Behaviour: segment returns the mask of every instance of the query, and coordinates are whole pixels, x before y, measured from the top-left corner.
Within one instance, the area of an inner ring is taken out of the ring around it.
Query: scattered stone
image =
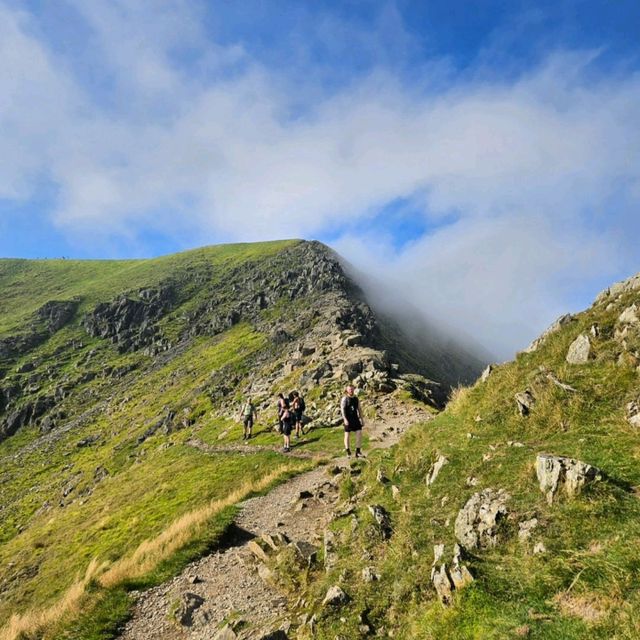
[[[392,485],[391,487],[391,491],[393,499],[396,500],[399,498],[400,493],[400,489],[396,485]]]
[[[431,581],[441,602],[445,607],[452,603],[452,591],[462,589],[473,581],[473,577],[467,567],[462,564],[462,551],[459,545],[454,545],[454,551],[450,567],[447,567],[446,563],[442,562],[445,549],[445,544],[438,544],[434,546],[434,560],[432,564],[431,575]]]
[[[467,477],[465,483],[467,487],[477,486],[478,482],[477,478],[472,476],[468,476],[470,477]]]
[[[577,495],[585,485],[601,479],[601,474],[600,470],[586,463],[570,458],[548,454],[538,454],[536,461],[536,471],[541,490],[546,496],[548,504],[552,504],[554,498],[559,491],[563,490],[570,497]]]
[[[328,529],[324,531],[323,545],[324,557],[324,565],[327,572],[331,570],[335,565],[337,563],[338,557],[336,550],[336,538],[334,532]]]
[[[557,386],[562,389],[569,392],[576,392],[578,390],[569,385],[560,381],[560,380],[551,373],[547,374],[547,378]]]
[[[238,637],[231,626],[227,624],[220,630],[216,634],[212,640],[237,640]]]
[[[335,586],[330,587],[326,594],[322,604],[323,607],[330,606],[337,607],[345,604],[349,599],[346,593],[338,586],[334,585]]]
[[[541,554],[546,552],[546,548],[543,542],[539,541],[541,542],[536,543],[533,548],[533,553],[537,555],[537,554]]]
[[[583,364],[587,363],[590,357],[591,346],[589,338],[586,334],[580,334],[572,343],[570,346],[566,356],[566,361],[570,364]]]
[[[363,581],[368,583],[373,582],[379,580],[379,575],[376,573],[374,568],[370,566],[366,566],[362,571],[362,577]]]
[[[456,538],[465,549],[470,550],[478,548],[487,548],[495,546],[499,540],[499,528],[507,513],[506,503],[510,496],[503,488],[497,491],[489,488],[477,493],[473,494],[457,515],[454,527]]]
[[[382,470],[383,469],[378,469],[377,472],[376,477],[376,481],[381,484],[387,484],[389,483],[389,479],[385,476]]]
[[[182,626],[192,626],[193,622],[193,613],[204,603],[204,599],[200,596],[196,594],[187,592],[181,595],[174,611],[174,617]]]
[[[257,570],[259,577],[267,584],[275,584],[275,577],[273,573],[266,564],[260,563]]]
[[[255,557],[263,562],[268,562],[268,556],[266,552],[260,544],[254,540],[250,540],[247,544],[247,547]]]
[[[640,322],[640,318],[638,316],[638,307],[635,303],[626,309],[619,315],[618,322],[622,324],[636,324]]]
[[[636,401],[631,401],[626,406],[627,414],[626,412],[627,420],[632,427],[640,428],[640,402]]]
[[[546,330],[525,349],[525,353],[530,353],[535,351],[545,342],[549,335],[554,333],[567,324],[574,320],[574,316],[570,314],[567,314],[560,317]]]
[[[589,331],[591,335],[594,339],[598,338],[600,335],[600,329],[598,324],[594,323],[591,327]]]
[[[535,403],[535,398],[529,390],[525,390],[525,391],[515,394],[515,398],[517,406],[517,410],[522,417],[528,416],[532,408]]]
[[[426,482],[427,486],[431,486],[437,478],[442,468],[448,463],[448,459],[443,455],[439,454],[436,460],[430,467],[426,477]]]
[[[391,537],[392,531],[391,523],[389,514],[381,505],[369,505],[368,508],[371,514],[379,526],[383,539],[387,539]]]
[[[524,521],[519,524],[518,538],[522,542],[529,540],[533,531],[538,527],[538,521],[535,517],[528,520]]]

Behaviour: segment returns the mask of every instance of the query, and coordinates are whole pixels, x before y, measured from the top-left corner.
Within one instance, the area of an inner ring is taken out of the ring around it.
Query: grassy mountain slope
[[[304,601],[299,613],[314,623],[300,626],[297,637],[332,638],[384,637],[407,638],[640,638],[640,505],[637,488],[640,484],[640,405],[640,355],[640,277],[606,291],[590,309],[566,321],[533,351],[519,354],[515,361],[494,367],[487,379],[459,391],[446,410],[433,421],[411,430],[393,450],[374,452],[368,464],[344,477],[343,494],[354,497],[333,523],[339,558],[326,572],[321,565],[302,575],[280,577],[283,585],[294,590]],[[494,529],[496,545],[462,550],[462,563],[474,576],[470,585],[453,591],[451,604],[442,605],[431,580],[435,545],[445,544],[443,559],[451,573],[458,514],[473,494],[490,488],[507,492],[506,507]],[[539,453],[567,456],[594,465],[601,471],[600,477],[573,498],[560,492],[550,505],[539,487],[534,464]],[[571,364],[565,359],[572,344],[581,334],[590,340],[590,354],[584,364]],[[392,532],[387,540],[368,506],[380,505],[389,513]],[[321,605],[330,586],[339,585],[350,599],[345,605]],[[527,416],[518,412],[515,395],[528,390],[535,400]],[[440,454],[448,460],[429,487],[425,480]],[[519,535],[520,525],[535,518],[530,536]]]
[[[127,614],[129,590],[157,583],[218,542],[239,501],[317,463],[323,457],[340,450],[340,432],[335,430],[338,394],[346,379],[356,379],[375,407],[375,396],[392,392],[438,403],[448,388],[414,375],[401,350],[380,351],[388,340],[357,286],[345,275],[335,254],[318,243],[286,241],[207,248],[152,260],[106,261],[0,261],[0,375],[0,622],[2,638],[105,638]],[[316,430],[297,455],[285,456],[277,449],[281,439],[273,432],[275,392],[302,389]],[[250,392],[259,408],[259,419],[253,444],[238,452],[241,429],[236,422],[240,399]],[[88,620],[74,621],[80,610],[93,611]],[[214,447],[213,453],[198,447],[195,438]]]

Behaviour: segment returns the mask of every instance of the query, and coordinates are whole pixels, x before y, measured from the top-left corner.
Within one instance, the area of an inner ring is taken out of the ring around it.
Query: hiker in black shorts
[[[281,392],[278,395],[277,407],[277,411],[279,426],[279,432],[282,433],[282,416],[285,410],[285,409],[289,409],[289,401]]]
[[[247,440],[250,439],[254,422],[257,418],[257,413],[251,398],[247,397],[242,407],[240,418],[242,420],[244,428],[243,436],[243,440]]]
[[[341,413],[344,425],[344,441],[345,451],[347,456],[351,456],[350,443],[350,433],[355,432],[355,442],[356,446],[355,453],[356,458],[362,457],[361,447],[362,433],[364,422],[358,398],[355,395],[355,389],[351,384],[346,387],[345,394],[341,400]]]
[[[297,391],[293,391],[292,394],[293,400],[291,405],[293,420],[295,424],[295,433],[297,439],[303,432],[303,414],[305,407],[304,400]]]
[[[284,408],[280,416],[281,432],[284,439],[283,452],[290,452],[290,435],[292,430],[293,418],[292,413],[287,404]]]

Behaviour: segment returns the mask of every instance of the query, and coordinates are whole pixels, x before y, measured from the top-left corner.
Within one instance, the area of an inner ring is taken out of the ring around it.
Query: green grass
[[[327,575],[318,567],[300,596],[318,603],[330,585],[340,583],[352,600],[337,613],[318,607],[317,638],[359,637],[359,620],[364,614],[375,630],[383,627],[401,638],[516,638],[520,632],[530,638],[634,638],[640,633],[637,609],[640,598],[640,502],[630,489],[640,484],[640,440],[623,416],[626,403],[640,393],[638,374],[633,365],[618,363],[621,347],[613,339],[614,318],[635,298],[630,293],[609,312],[599,306],[582,314],[577,321],[550,337],[538,352],[519,355],[514,362],[497,367],[487,382],[462,390],[445,412],[427,424],[415,426],[393,450],[373,452],[362,475],[344,477],[343,498],[365,491],[355,515],[357,524],[344,517],[331,524],[339,537],[340,563]],[[453,606],[443,609],[429,581],[434,544],[445,543],[449,559],[455,539],[453,527],[457,513],[473,493],[489,486],[508,490],[510,516],[503,530],[504,541],[495,549],[474,554],[465,561],[476,579],[471,586],[455,595]],[[534,467],[537,452],[571,456],[602,468],[605,479],[572,501],[561,497],[551,508],[538,488]],[[601,326],[601,337],[593,341],[595,356],[590,363],[576,367],[563,360],[571,341],[595,322]],[[365,505],[382,504],[391,514],[394,532],[389,542],[383,541]],[[528,388],[536,396],[536,403],[529,417],[518,416],[513,395]],[[535,516],[541,524],[528,543],[518,542],[517,523]],[[431,489],[424,482],[428,469],[439,452],[449,459]],[[365,584],[359,575],[364,565],[374,566],[382,579]],[[388,487],[375,481],[379,469],[401,490],[396,501]],[[548,379],[548,372],[577,389],[576,394],[560,389]],[[534,556],[533,543],[542,541],[548,552]],[[468,477],[476,478],[476,487],[465,484]],[[588,616],[601,613],[595,622]]]

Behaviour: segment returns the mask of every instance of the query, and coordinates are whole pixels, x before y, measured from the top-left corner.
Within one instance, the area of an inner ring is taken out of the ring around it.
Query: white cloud
[[[35,17],[0,6],[0,197],[29,198],[43,177],[55,184],[58,195],[52,215],[60,228],[95,242],[118,235],[133,237],[146,228],[168,233],[177,226],[193,230],[194,243],[217,238],[246,240],[314,235],[339,223],[345,216],[364,221],[394,198],[411,198],[431,221],[454,214],[459,222],[418,240],[398,256],[391,249],[393,271],[386,267],[386,276],[439,315],[466,326],[472,317],[480,340],[512,350],[561,310],[569,280],[594,277],[594,258],[605,259],[610,272],[629,267],[630,242],[617,228],[635,224],[640,188],[640,77],[632,74],[604,76],[590,69],[591,54],[551,54],[545,63],[511,81],[451,77],[451,86],[438,92],[421,92],[395,79],[385,66],[331,94],[289,85],[286,70],[267,69],[247,57],[240,44],[224,47],[208,41],[192,3],[175,0],[158,7],[157,3],[74,2],[74,7],[90,30],[93,44],[86,54],[104,77],[104,86],[94,91],[69,58],[54,52],[32,27]],[[435,61],[428,67],[441,83],[449,68]],[[370,266],[372,252],[361,246],[356,262]],[[418,78],[415,85],[429,86],[428,79]]]

